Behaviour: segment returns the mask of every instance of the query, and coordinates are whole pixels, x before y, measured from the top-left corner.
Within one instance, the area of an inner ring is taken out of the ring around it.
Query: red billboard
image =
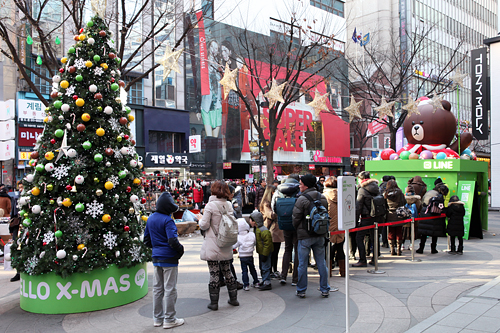
[[[25,146],[30,147],[34,146],[39,135],[43,132],[43,128],[20,127],[19,127],[18,132],[18,145],[21,146]]]

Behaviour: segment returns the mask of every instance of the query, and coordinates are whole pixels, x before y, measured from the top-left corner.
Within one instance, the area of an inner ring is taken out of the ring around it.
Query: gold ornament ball
[[[85,40],[86,36],[84,34],[80,34],[78,37],[79,40],[81,41]]]
[[[72,205],[72,202],[70,198],[65,198],[62,203],[62,205],[65,205],[63,206],[68,207]]]
[[[64,58],[61,58],[61,63],[65,64],[66,63],[68,59],[66,57],[62,57]]]
[[[45,117],[43,121],[45,122],[43,123],[48,123],[49,119],[48,117]]]
[[[112,182],[108,181],[105,183],[105,188],[108,190],[110,190],[114,188],[114,184]]]
[[[50,161],[51,160],[54,158],[54,153],[52,152],[48,152],[45,154],[45,158]]]
[[[78,107],[82,107],[85,103],[85,102],[82,98],[78,98],[75,103]],[[83,120],[83,116],[82,114],[82,118]],[[90,115],[89,118],[90,120]]]
[[[82,113],[81,119],[86,122],[90,121],[91,117],[88,113],[84,113],[83,115]]]
[[[38,187],[34,187],[31,192],[34,196],[38,196],[40,193],[40,189]]]
[[[133,214],[134,212],[134,208],[130,207],[129,210],[129,214]]]
[[[101,196],[103,193],[104,192],[100,189],[98,189],[97,191],[96,189],[96,194],[97,196]]]
[[[28,217],[28,213],[26,213],[22,216],[27,217]]]
[[[128,115],[128,118],[129,122],[135,121],[133,120],[135,119],[134,116],[130,115]]]
[[[85,65],[87,68],[91,68],[93,64],[91,61],[87,61],[86,60]]]
[[[96,134],[99,136],[103,136],[105,134],[105,130],[103,128],[99,128],[96,130]]]
[[[79,244],[77,247],[78,250],[83,250],[85,247],[85,245],[83,244]]]
[[[111,220],[111,216],[108,214],[106,214],[102,216],[102,221],[106,223],[110,222]]]
[[[106,63],[102,63],[100,66],[105,70],[109,69],[108,68],[108,65]]]
[[[141,219],[146,222],[148,219],[148,217],[144,215],[140,217],[142,218]]]
[[[69,87],[69,82],[65,80],[61,81],[60,84],[61,88],[65,89]]]
[[[141,183],[140,179],[136,178],[133,180],[133,182],[135,185],[139,185]]]

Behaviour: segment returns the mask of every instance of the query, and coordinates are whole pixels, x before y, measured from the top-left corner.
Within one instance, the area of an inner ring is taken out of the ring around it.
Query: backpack
[[[444,198],[441,196],[443,195],[439,195],[435,197],[432,197],[429,201],[429,203],[425,212],[425,214],[428,214],[429,212],[435,214],[441,214],[444,207]]]
[[[222,210],[218,204],[216,204],[219,208],[220,213],[221,211],[222,217],[219,226],[218,233],[213,229],[216,236],[216,245],[222,248],[234,245],[237,241],[238,233],[238,224],[236,219],[234,215],[228,214],[227,209],[225,205],[222,206]]]
[[[411,216],[415,218],[419,217],[418,216],[418,213],[416,204],[414,202],[413,204],[409,205],[411,204],[406,204],[406,206],[411,212]]]
[[[401,206],[396,209],[396,214],[399,219],[408,219],[412,217],[412,211],[405,205],[406,206]]]
[[[370,216],[373,217],[377,217],[381,216],[386,215],[387,212],[386,201],[382,195],[378,195],[374,197],[373,196],[371,201]]]
[[[280,230],[296,231],[292,223],[292,219],[293,209],[295,205],[297,199],[295,196],[290,198],[278,198],[275,205],[275,211],[277,215],[278,225]]]
[[[329,223],[330,219],[327,208],[325,208],[321,202],[321,193],[318,192],[317,200],[313,200],[308,194],[301,194],[304,196],[310,201],[310,212],[306,217],[306,221],[307,225],[306,229],[311,236],[324,236],[329,230]]]

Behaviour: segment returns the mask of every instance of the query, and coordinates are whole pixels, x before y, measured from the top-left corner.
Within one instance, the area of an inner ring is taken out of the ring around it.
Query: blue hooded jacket
[[[164,192],[157,201],[156,206],[157,211],[148,218],[144,235],[145,243],[149,238],[152,246],[152,254],[154,266],[171,267],[178,266],[178,261],[182,256],[184,252],[184,247],[179,243],[178,239],[177,228],[170,215],[178,210],[178,208],[169,192]]]

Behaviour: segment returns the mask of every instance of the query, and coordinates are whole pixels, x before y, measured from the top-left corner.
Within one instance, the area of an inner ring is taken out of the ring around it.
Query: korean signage
[[[0,121],[0,141],[13,140],[15,137],[15,124],[14,120],[8,120],[6,121]]]
[[[0,121],[6,120],[10,120],[15,119],[15,101],[13,100],[8,100],[6,101],[1,101],[0,104]]]
[[[43,123],[43,120],[46,115],[45,112],[45,107],[43,103],[38,100],[18,99],[18,120],[28,122],[38,122]]]
[[[475,49],[471,51],[471,85],[472,94],[471,92],[472,104],[472,133],[475,138],[479,140],[488,139],[489,134],[488,125],[488,112],[490,108],[490,103],[488,81],[487,76],[488,72],[487,61],[487,47],[479,49]]]
[[[310,164],[309,166],[309,170],[315,170],[315,165],[314,164]]]
[[[193,136],[189,136],[189,153],[196,153],[201,152],[201,135],[191,135]]]
[[[11,140],[7,141],[0,141],[0,161],[5,161],[10,160],[15,158],[15,142],[14,140]]]
[[[160,153],[146,152],[145,163],[144,162],[145,167],[158,167],[162,166],[179,167],[186,167],[190,166],[190,162],[187,154],[177,153]]]
[[[20,127],[19,127],[18,132],[18,142],[19,146],[34,146],[39,135],[43,132],[43,128]]]
[[[19,151],[18,154],[18,158],[20,161],[25,160],[30,160],[31,154],[32,152]]]
[[[223,164],[223,169],[231,169],[232,167],[232,166],[231,162],[226,162],[224,163]]]

